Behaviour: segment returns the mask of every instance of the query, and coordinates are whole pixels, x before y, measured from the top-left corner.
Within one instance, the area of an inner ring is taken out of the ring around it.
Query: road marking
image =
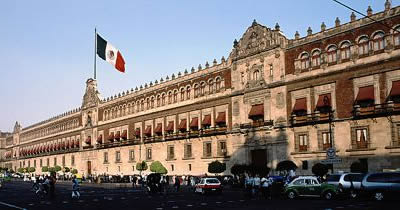
[[[97,202],[100,201],[96,198],[91,201]]]
[[[162,210],[164,208],[156,208],[156,210]]]
[[[2,202],[0,202],[0,204],[13,208],[24,210],[26,210],[26,208],[19,207],[14,205]]]
[[[216,204],[221,204],[223,202],[217,201]]]
[[[64,201],[61,203],[67,204],[68,202],[69,201]]]
[[[175,209],[180,208],[178,206],[174,206],[171,208]]]
[[[189,204],[185,206],[189,207],[192,207],[194,205]]]
[[[207,205],[207,203],[201,203],[202,207],[203,206]]]

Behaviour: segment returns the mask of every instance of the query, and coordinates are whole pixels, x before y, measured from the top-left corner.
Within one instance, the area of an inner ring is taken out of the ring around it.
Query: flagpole
[[[96,57],[97,51],[97,31],[95,26],[95,42],[94,57],[94,78],[96,81],[96,59],[97,55]]]

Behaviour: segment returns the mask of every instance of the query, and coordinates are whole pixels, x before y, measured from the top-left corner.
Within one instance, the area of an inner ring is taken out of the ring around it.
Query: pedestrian
[[[250,175],[246,175],[245,184],[245,190],[246,194],[248,197],[252,197],[253,181],[254,181],[252,176]]]
[[[76,198],[78,199],[80,198],[79,185],[78,180],[77,180],[75,175],[72,179],[72,199]]]
[[[261,183],[261,180],[258,174],[256,174],[255,178],[254,176],[253,185],[253,192],[254,196],[258,197],[259,192]]]
[[[50,188],[50,198],[53,199],[55,198],[55,191],[56,177],[55,173],[52,173],[50,176],[50,182],[49,180]]]
[[[135,176],[134,175],[132,179],[133,185],[133,187],[136,188],[137,177]]]
[[[269,198],[269,188],[268,190],[269,184],[268,178],[269,177],[265,176],[261,179],[261,189],[263,197],[267,199]]]
[[[176,192],[179,192],[180,186],[180,180],[178,176],[175,176],[175,184]]]

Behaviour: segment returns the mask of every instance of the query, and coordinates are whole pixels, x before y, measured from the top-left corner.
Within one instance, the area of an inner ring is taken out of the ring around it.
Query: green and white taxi
[[[337,193],[337,187],[333,185],[325,183],[320,183],[316,177],[310,176],[304,176],[296,178],[294,180],[287,185],[285,187],[284,193],[286,194],[289,199],[293,199],[299,196],[320,197],[325,198],[323,199],[329,200],[333,198]]]

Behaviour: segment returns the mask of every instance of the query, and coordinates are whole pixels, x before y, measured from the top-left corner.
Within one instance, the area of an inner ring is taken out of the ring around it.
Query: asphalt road
[[[327,201],[316,198],[307,198],[292,200],[280,199],[270,200],[266,200],[262,198],[246,198],[241,190],[226,190],[220,195],[201,195],[186,191],[176,193],[171,192],[166,195],[148,195],[139,188],[135,189],[129,188],[107,188],[97,185],[85,185],[81,186],[81,198],[78,200],[71,200],[71,183],[57,183],[56,188],[56,197],[53,201],[47,198],[43,199],[39,199],[31,190],[31,183],[14,181],[12,182],[7,182],[4,188],[0,190],[0,210],[17,209],[43,209],[47,210],[52,209],[105,209],[109,210],[124,209],[205,209],[276,209],[333,209],[399,209],[399,204],[395,201],[388,201],[380,202],[360,200],[337,199],[331,201]]]

